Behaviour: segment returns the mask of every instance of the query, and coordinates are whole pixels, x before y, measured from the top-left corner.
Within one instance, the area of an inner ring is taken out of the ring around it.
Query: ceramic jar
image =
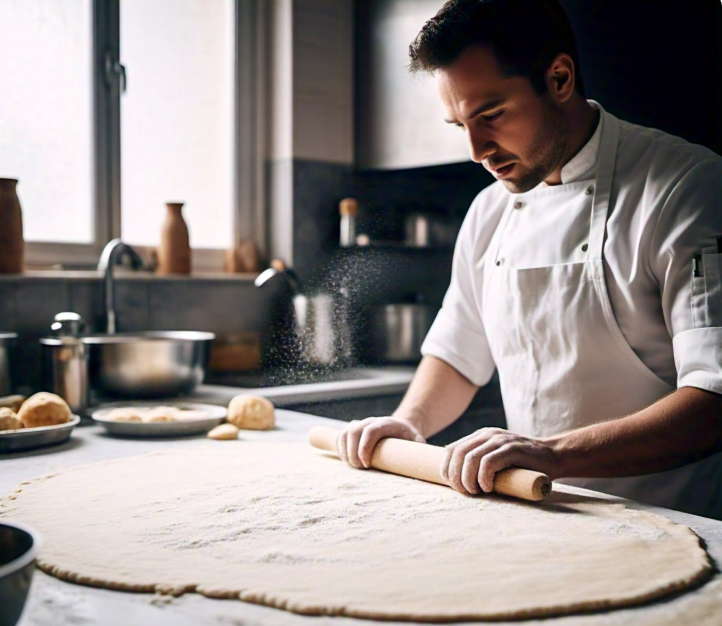
[[[21,208],[16,190],[17,180],[0,178],[0,274],[14,274],[23,272],[24,254],[23,225]]]
[[[158,249],[158,274],[191,274],[191,252],[188,228],[182,214],[183,203],[167,203],[167,214],[162,229],[160,245]]]

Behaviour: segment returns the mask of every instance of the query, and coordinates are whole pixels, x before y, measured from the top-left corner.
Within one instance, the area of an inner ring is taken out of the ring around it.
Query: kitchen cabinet
[[[357,3],[357,155],[357,165],[362,168],[399,169],[466,161],[469,157],[464,134],[444,121],[443,111],[437,95],[434,78],[425,75],[411,76],[407,70],[409,45],[425,22],[443,6],[443,0],[370,0]]]

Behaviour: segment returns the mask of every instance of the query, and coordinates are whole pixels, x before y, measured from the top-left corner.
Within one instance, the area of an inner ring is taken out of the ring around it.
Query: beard
[[[544,100],[543,119],[539,129],[531,143],[526,161],[531,164],[517,178],[500,181],[510,193],[519,194],[529,191],[537,186],[551,174],[561,161],[566,147],[568,136],[567,124],[562,112],[547,101],[545,95]]]

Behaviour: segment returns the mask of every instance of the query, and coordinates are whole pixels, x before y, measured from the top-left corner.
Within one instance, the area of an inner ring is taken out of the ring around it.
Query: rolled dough
[[[631,605],[677,592],[704,580],[711,572],[711,563],[693,531],[659,516],[576,494],[555,491],[541,506],[493,496],[472,498],[460,495],[448,488],[375,471],[359,471],[302,444],[231,442],[228,446],[204,445],[192,450],[117,459],[60,472],[23,483],[15,493],[0,502],[0,517],[11,517],[36,527],[45,538],[39,566],[56,577],[83,584],[130,591],[180,594],[193,591],[210,597],[237,598],[306,614],[423,621],[487,620],[556,615]]]

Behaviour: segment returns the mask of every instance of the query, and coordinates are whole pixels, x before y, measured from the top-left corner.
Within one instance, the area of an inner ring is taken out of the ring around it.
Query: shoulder
[[[657,200],[664,199],[684,179],[706,171],[718,171],[722,165],[722,157],[708,149],[657,129],[645,127],[620,120],[620,139],[618,151],[616,174],[622,184],[647,188]]]

